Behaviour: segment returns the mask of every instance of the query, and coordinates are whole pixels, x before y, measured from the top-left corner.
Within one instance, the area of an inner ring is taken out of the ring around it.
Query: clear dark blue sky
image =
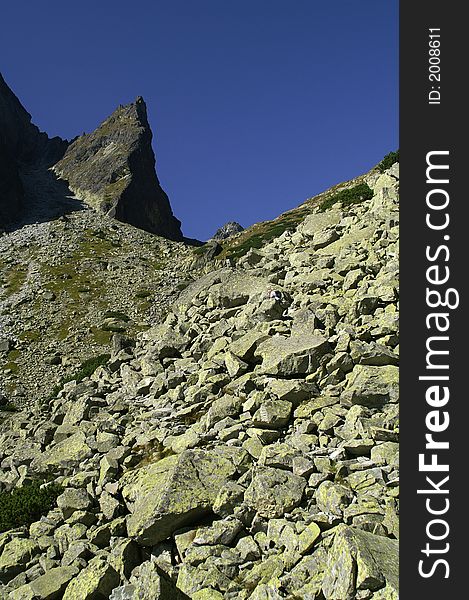
[[[227,220],[238,220],[243,226],[274,217],[328,187],[370,169],[388,152],[398,147],[398,0],[83,0],[79,2],[19,0],[1,3],[0,70],[42,131],[68,138],[92,130],[120,104],[128,103],[140,94],[145,98],[153,131],[158,175],[187,236],[206,239]]]

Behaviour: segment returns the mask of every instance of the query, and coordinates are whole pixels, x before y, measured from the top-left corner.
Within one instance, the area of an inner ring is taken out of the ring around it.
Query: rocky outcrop
[[[134,347],[115,338],[110,359],[82,381],[69,381],[47,404],[12,415],[0,425],[2,464],[0,487],[3,492],[24,488],[36,477],[51,479],[62,486],[55,505],[43,507],[43,516],[29,525],[0,533],[0,595],[13,599],[62,594],[65,599],[108,597],[113,600],[190,598],[194,600],[324,599],[329,600],[397,600],[398,596],[398,358],[398,164],[381,175],[376,170],[364,178],[373,191],[372,198],[357,204],[334,207],[331,214],[315,211],[292,231],[286,231],[259,249],[251,249],[232,266],[207,273],[184,289],[164,319],[139,336]]]
[[[238,222],[230,221],[218,229],[212,238],[212,239],[217,241],[224,240],[243,231],[244,229]]]
[[[135,102],[125,106],[121,106],[92,133],[81,136],[70,145],[62,160],[54,166],[54,171],[61,177],[65,179],[76,195],[98,210],[110,216],[144,230],[175,240],[182,240],[180,222],[173,216],[168,198],[159,183],[155,170],[155,157],[151,146],[152,134],[147,118],[146,105],[140,96]]]
[[[24,205],[24,189],[22,181],[22,171],[25,167],[38,166],[48,167],[61,158],[68,143],[57,137],[50,139],[31,122],[31,116],[23,107],[0,74],[0,226],[10,223],[20,216]]]

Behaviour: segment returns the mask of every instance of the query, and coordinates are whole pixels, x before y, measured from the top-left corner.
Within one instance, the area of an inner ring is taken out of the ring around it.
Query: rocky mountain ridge
[[[80,136],[70,143],[57,137],[50,139],[31,123],[31,118],[0,74],[0,228],[11,230],[27,223],[46,222],[89,205],[100,213],[172,240],[182,240],[180,223],[174,216],[167,196],[160,186],[155,170],[155,158],[151,144],[153,136],[148,121],[145,103],[141,97],[127,106],[121,106],[92,133]],[[50,193],[40,194],[45,186]]]
[[[0,486],[5,496],[39,481],[58,497],[55,506],[44,508],[32,523],[6,527],[0,538],[0,597],[12,599],[118,600],[225,599],[278,600],[394,600],[398,598],[398,232],[398,166],[397,162],[381,173],[376,169],[342,189],[271,224],[252,229],[224,248],[220,260],[203,263],[204,274],[191,273],[192,255],[180,255],[187,267],[177,271],[197,277],[177,297],[152,327],[138,334],[135,346],[117,331],[108,359],[91,374],[64,384],[49,401],[3,418],[0,435],[1,461]],[[106,232],[103,255],[110,256],[115,239]],[[173,242],[176,254],[183,245]],[[118,226],[121,237],[128,226]]]

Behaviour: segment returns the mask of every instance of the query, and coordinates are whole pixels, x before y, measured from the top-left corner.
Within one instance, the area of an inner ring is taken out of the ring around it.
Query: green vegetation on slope
[[[10,492],[0,492],[0,533],[17,527],[29,525],[55,506],[56,500],[63,490],[59,485],[50,485],[42,487],[43,482],[37,481],[29,485],[15,489]]]
[[[387,169],[391,167],[394,163],[399,162],[399,150],[388,153],[378,165],[378,170],[382,173]]]
[[[372,198],[373,194],[373,190],[365,183],[361,183],[351,188],[347,188],[334,194],[321,203],[319,211],[323,212],[331,208],[335,204],[339,202],[345,207],[365,201]]]

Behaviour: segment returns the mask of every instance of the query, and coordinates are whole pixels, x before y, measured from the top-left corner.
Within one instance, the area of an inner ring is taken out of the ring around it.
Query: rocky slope
[[[140,96],[134,103],[120,107],[91,134],[81,136],[69,146],[62,160],[54,166],[54,171],[61,177],[66,179],[74,193],[93,207],[109,216],[144,230],[175,240],[182,240],[180,222],[173,216],[168,198],[159,183],[155,170],[155,159],[151,144],[152,134],[147,118],[146,105]]]
[[[47,397],[60,380],[75,373],[83,362],[91,357],[108,352],[112,332],[120,332],[131,338],[151,325],[169,306],[177,291],[178,284],[183,284],[187,276],[184,266],[190,259],[192,250],[182,244],[169,241],[134,228],[88,209],[74,212],[56,220],[29,225],[0,237],[0,391],[18,405]]]
[[[2,506],[13,489],[26,489],[42,478],[44,490],[58,494],[56,505],[48,503],[32,524],[14,527],[5,519],[0,541],[0,597],[13,599],[197,599],[383,600],[398,598],[398,230],[398,163],[381,174],[375,170],[330,196],[321,206],[311,203],[272,225],[259,227],[222,251],[219,263],[206,263],[204,274],[183,290],[164,319],[138,336],[134,347],[115,337],[110,359],[90,376],[68,382],[49,402],[9,416],[5,412],[0,441]]]

